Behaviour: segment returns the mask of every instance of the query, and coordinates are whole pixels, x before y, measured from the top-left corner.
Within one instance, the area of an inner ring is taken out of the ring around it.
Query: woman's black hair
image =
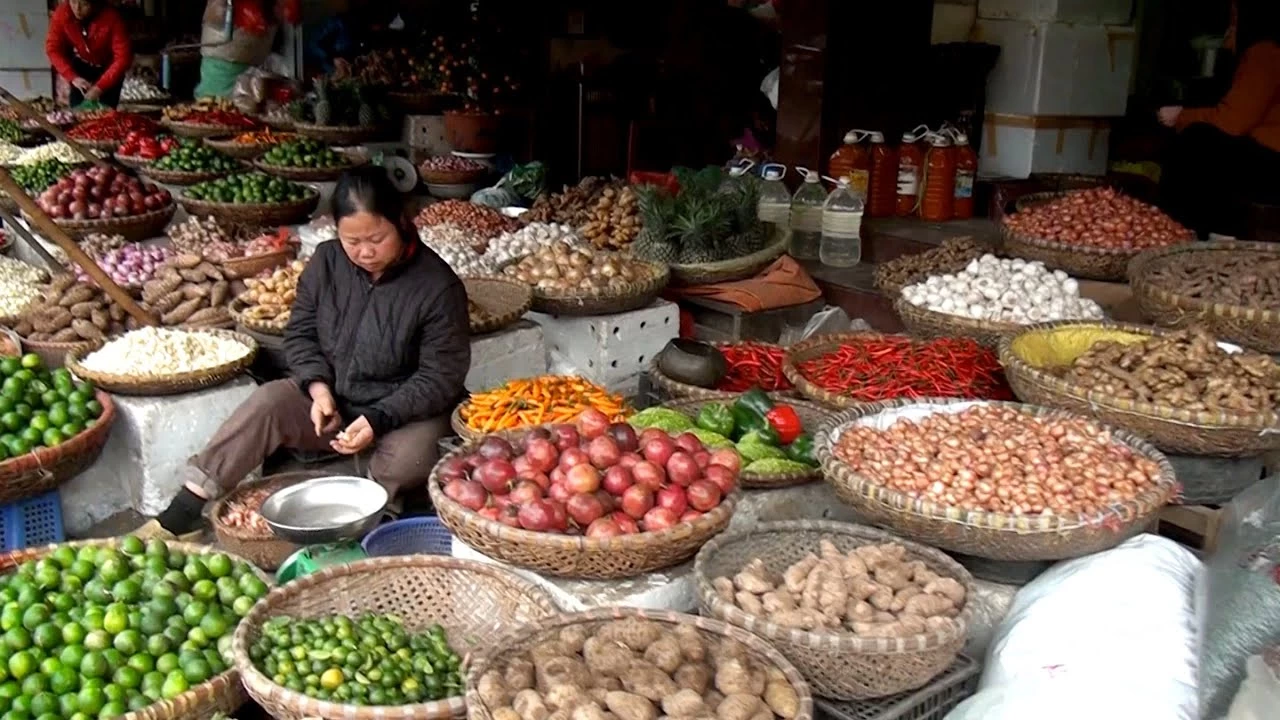
[[[401,239],[407,242],[414,237],[414,233],[408,230],[403,196],[390,181],[383,167],[371,164],[347,171],[338,180],[331,199],[331,211],[335,222],[360,212],[367,212],[384,217],[400,230]]]
[[[1236,56],[1243,55],[1251,46],[1259,42],[1269,41],[1280,45],[1280,0],[1237,0],[1236,45]]]

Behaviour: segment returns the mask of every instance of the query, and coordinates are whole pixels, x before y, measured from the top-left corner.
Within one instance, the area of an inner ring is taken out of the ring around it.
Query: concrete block
[[[640,374],[646,371],[649,362],[679,331],[679,311],[675,303],[659,300],[649,306],[632,312],[610,315],[583,317],[557,316],[531,312],[527,317],[543,327],[550,364],[560,370],[574,372],[617,392],[634,392]]]
[[[455,538],[452,551],[454,557],[486,562],[497,565],[547,590],[563,610],[571,612],[608,607],[636,607],[658,610],[669,610],[696,614],[698,610],[697,586],[694,577],[692,560],[675,567],[633,578],[617,580],[597,580],[571,579],[543,576],[533,571],[515,567],[488,557]]]
[[[443,115],[407,115],[404,120],[403,137],[404,144],[416,149],[421,149],[432,155],[445,155],[452,151],[446,138]]]
[[[94,524],[126,508],[131,508],[142,515],[153,516],[163,511],[180,487],[178,471],[188,458],[198,452],[220,425],[255,389],[256,385],[250,378],[240,377],[226,384],[203,391],[168,397],[142,397],[114,396],[117,415],[102,454],[90,468],[62,486],[61,495],[67,532],[71,535],[83,534]]]
[[[529,321],[522,321],[505,330],[472,338],[471,366],[465,384],[469,391],[480,391],[497,386],[511,379],[541,375],[547,371],[547,359],[543,331],[541,327]]]

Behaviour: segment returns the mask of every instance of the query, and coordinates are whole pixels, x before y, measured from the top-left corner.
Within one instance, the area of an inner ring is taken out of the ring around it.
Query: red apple
[[[598,470],[590,464],[581,464],[574,466],[567,471],[565,485],[573,493],[593,493],[600,488],[601,477]]]
[[[558,464],[560,452],[551,441],[539,438],[532,438],[527,443],[524,457],[535,468],[543,472],[549,472]]]
[[[706,450],[700,450],[692,454],[695,462],[700,470],[704,470],[709,466],[711,454]]]
[[[621,495],[614,496],[602,488],[594,494],[596,498],[600,500],[602,506],[606,514],[612,512],[620,499]]]
[[[475,475],[484,487],[491,492],[499,494],[507,493],[516,474],[515,470],[511,463],[501,459],[494,459],[483,462],[477,469]]]
[[[575,447],[563,451],[560,456],[559,465],[567,471],[571,468],[577,465],[590,463],[590,459],[586,451]]]
[[[612,513],[610,517],[618,526],[622,530],[623,534],[634,534],[639,532],[639,527],[635,520],[624,512],[619,510]]]
[[[558,532],[563,532],[567,531],[569,525],[567,512],[565,504],[549,499],[545,501],[548,507],[551,509],[552,521],[551,529]]]
[[[736,486],[737,474],[723,466],[713,464],[707,468],[704,474],[704,478],[717,486],[723,496],[727,495],[732,492]]]
[[[636,464],[642,461],[643,459],[637,452],[625,452],[620,455],[618,465],[629,470]]]
[[[641,461],[630,470],[635,483],[655,492],[666,483],[666,471],[660,466],[650,461]]]
[[[561,424],[553,427],[552,431],[557,448],[562,452],[570,448],[578,448],[580,441],[580,436],[576,427],[568,424]]]
[[[509,494],[512,502],[518,505],[523,505],[543,497],[543,492],[540,486],[533,482],[528,480],[520,480],[515,485]]]
[[[687,490],[688,502],[694,509],[704,512],[711,510],[721,502],[721,492],[718,486],[709,480],[698,480],[690,485]]]
[[[654,438],[671,438],[666,432],[653,427],[642,430],[639,436],[639,447],[643,447],[645,443]]]
[[[591,538],[597,538],[616,537],[625,533],[612,518],[599,518],[588,526],[584,536]]]
[[[617,465],[609,468],[606,472],[601,484],[603,489],[611,494],[620,496],[635,482],[631,471],[621,465]]]
[[[643,517],[641,524],[645,532],[657,532],[671,528],[679,522],[679,517],[669,509],[661,507],[654,507],[647,512]]]
[[[481,508],[478,512],[479,514],[489,520],[498,521],[500,512],[498,508],[493,506]]]
[[[666,466],[667,462],[675,450],[675,446],[670,437],[665,435],[659,436],[655,436],[646,441],[642,445],[642,453],[645,459],[660,466]]]
[[[517,512],[517,519],[522,528],[534,531],[545,531],[550,530],[554,521],[552,508],[545,502],[541,500],[534,500],[520,506]]]
[[[634,485],[622,495],[621,506],[624,513],[636,520],[641,519],[654,505],[654,493],[646,487],[639,485]]]
[[[562,503],[567,502],[570,497],[574,494],[565,483],[553,483],[550,487],[547,492],[548,497]]]
[[[574,494],[565,505],[569,517],[576,523],[582,526],[588,526],[605,514],[605,508],[597,497],[593,494]]]
[[[667,476],[672,483],[683,486],[687,486],[700,477],[701,473],[695,460],[689,453],[678,451],[671,455],[666,465]]]
[[[603,435],[607,432],[610,422],[608,417],[598,410],[590,408],[581,413],[577,419],[577,424],[580,432],[583,437],[589,440],[594,439]]]
[[[741,471],[741,457],[737,451],[731,448],[722,448],[714,450],[711,454],[710,464],[723,466],[731,470],[735,476]]]
[[[621,451],[626,452],[630,452],[636,450],[639,446],[639,440],[635,430],[629,423],[614,423],[608,427],[608,435],[614,439]]]
[[[531,481],[535,483],[545,492],[550,486],[550,480],[546,474],[533,470],[517,474],[517,479]]]
[[[675,438],[675,444],[677,448],[691,454],[695,453],[704,449],[703,445],[697,437],[691,433],[685,432]]]
[[[618,464],[621,452],[617,443],[614,439],[606,435],[602,435],[591,440],[587,447],[587,453],[590,461],[597,469],[604,470]]]
[[[664,507],[679,515],[683,513],[688,507],[688,502],[684,488],[677,486],[667,486],[659,490],[656,495],[655,505],[659,507]]]
[[[680,522],[692,522],[703,516],[703,513],[699,512],[700,511],[690,509],[685,511],[680,518]]]

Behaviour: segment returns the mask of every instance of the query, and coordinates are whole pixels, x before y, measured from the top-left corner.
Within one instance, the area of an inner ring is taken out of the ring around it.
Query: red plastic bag
[[[284,23],[290,25],[296,25],[300,22],[301,16],[301,0],[276,0],[275,5],[275,14],[278,19]]]
[[[235,27],[248,33],[256,35],[263,35],[267,32],[268,24],[260,0],[235,0],[233,8],[233,22]]]

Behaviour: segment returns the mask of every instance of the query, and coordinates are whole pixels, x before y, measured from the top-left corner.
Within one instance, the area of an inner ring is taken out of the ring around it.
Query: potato
[[[617,715],[620,720],[656,720],[656,712],[652,703],[644,697],[629,692],[615,691],[607,694],[607,706],[610,711]]]
[[[761,701],[758,695],[738,693],[726,694],[724,699],[716,709],[716,717],[720,720],[749,720],[761,708]]]
[[[602,689],[608,691],[617,690],[621,690],[622,686],[620,680],[615,676],[597,675],[592,678],[592,687]]]
[[[698,662],[703,660],[706,656],[706,647],[702,635],[695,627],[687,625],[677,625],[673,631],[682,653],[686,660]]]
[[[715,688],[727,696],[737,694],[751,694],[752,684],[751,672],[745,661],[733,657],[718,666],[715,675]]]
[[[668,696],[662,700],[662,709],[665,714],[672,717],[699,717],[707,713],[707,709],[703,701],[701,694],[689,689],[682,689],[674,694]]]
[[[530,689],[525,689],[516,693],[513,702],[513,707],[523,720],[546,720],[551,713],[544,702],[542,697],[537,691]]]
[[[534,666],[530,661],[522,657],[516,657],[509,662],[503,675],[506,687],[510,690],[517,691],[535,687],[535,679]]]
[[[730,638],[723,638],[711,647],[711,656],[713,664],[717,668],[726,661],[735,659],[744,661],[750,656],[744,644]]]
[[[626,690],[655,702],[659,702],[666,696],[674,693],[679,689],[669,676],[646,661],[635,660],[620,678]]]
[[[591,635],[587,628],[580,624],[578,625],[571,625],[561,629],[559,633],[559,640],[574,653],[581,652],[586,641]]]
[[[593,637],[584,642],[583,653],[587,667],[594,673],[618,676],[625,672],[636,657],[632,651],[618,643],[599,637]]]
[[[677,639],[671,634],[665,634],[651,644],[644,652],[644,659],[651,663],[661,671],[668,674],[673,673],[682,663],[682,654]]]
[[[572,650],[558,640],[548,640],[537,645],[530,650],[530,656],[535,665],[555,657],[562,657],[577,654]]]
[[[580,688],[587,688],[591,682],[591,674],[584,663],[575,656],[562,656],[549,658],[539,665],[536,672],[539,688],[549,689],[559,685],[568,685]]]
[[[583,704],[591,701],[590,697],[584,689],[574,685],[558,684],[550,688],[545,697],[546,704],[552,709],[570,711]]]
[[[607,623],[600,630],[597,636],[603,639],[619,642],[638,652],[642,652],[662,635],[662,629],[660,625],[652,621],[635,618],[629,618],[624,620]]]
[[[511,694],[506,687],[500,672],[496,670],[490,670],[483,674],[478,682],[477,690],[485,706],[492,708],[496,708],[508,705],[511,700]]]
[[[764,701],[773,712],[780,717],[789,720],[798,714],[800,705],[798,694],[789,682],[782,680],[776,680],[768,683],[763,694]]]
[[[570,715],[570,720],[605,720],[606,713],[602,708],[604,700],[597,702],[591,702],[585,703],[573,709]]]

